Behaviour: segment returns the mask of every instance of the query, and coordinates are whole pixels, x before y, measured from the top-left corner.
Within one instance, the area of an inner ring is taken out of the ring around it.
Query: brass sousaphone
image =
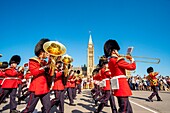
[[[44,51],[48,53],[50,56],[51,61],[50,68],[50,76],[53,76],[54,74],[56,62],[57,58],[61,56],[66,53],[66,47],[62,44],[56,41],[49,41],[45,43],[44,43],[43,47]]]

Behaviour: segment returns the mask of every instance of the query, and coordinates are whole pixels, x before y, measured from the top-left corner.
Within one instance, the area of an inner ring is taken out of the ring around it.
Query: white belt
[[[111,80],[109,78],[106,78],[101,81]]]
[[[120,76],[116,76],[112,77],[110,81],[111,81],[111,86],[112,90],[118,90],[119,88],[119,83],[118,79],[121,78],[128,78],[124,75],[118,75]]]
[[[121,78],[128,78],[124,75],[118,75],[120,76],[115,76],[111,78],[112,80],[112,78],[116,79]]]
[[[5,80],[9,79],[13,79],[18,80],[21,78],[15,77],[7,77],[5,78],[4,78],[1,84],[2,85],[3,84]]]

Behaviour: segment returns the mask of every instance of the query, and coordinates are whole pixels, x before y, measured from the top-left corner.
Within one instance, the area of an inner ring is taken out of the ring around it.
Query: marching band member
[[[0,62],[0,96],[2,94],[3,90],[1,87],[3,85],[1,84],[4,78],[5,78],[5,74],[4,70],[8,67],[8,62]],[[4,99],[2,103],[7,103],[6,99]]]
[[[81,87],[82,79],[82,75],[80,74],[80,70],[77,70],[77,77],[76,82],[78,93],[79,95],[81,92]]]
[[[71,69],[68,76],[67,85],[66,83],[67,93],[68,97],[70,102],[69,105],[74,106],[76,106],[76,104],[74,104],[73,96],[72,92],[71,83],[71,79],[72,79],[74,75],[74,71],[72,70]]]
[[[55,63],[58,63],[56,64],[57,68],[55,71],[54,86],[53,84],[52,90],[54,91],[55,97],[55,98],[51,100],[51,109],[54,105],[58,106],[59,104],[59,113],[64,113],[64,93],[65,93],[64,91],[65,87],[64,78],[65,78],[63,70],[61,69],[62,65],[62,63],[63,62],[59,61]]]
[[[5,68],[9,67],[8,66],[8,62],[4,62],[0,62],[0,95],[2,92],[1,84],[3,80],[5,77],[5,71],[4,73]],[[7,63],[5,65],[7,66],[4,67],[4,63],[5,63]]]
[[[149,67],[148,69],[147,67],[147,72],[149,75],[148,74],[147,78],[150,82],[150,85],[153,91],[153,93],[148,97],[148,101],[153,102],[152,98],[156,95],[157,99],[157,101],[162,101],[158,93],[158,81],[156,77],[159,73],[158,72],[154,72],[154,71],[153,67]]]
[[[98,94],[100,94],[99,81],[97,78],[97,74],[99,73],[99,68],[97,68],[93,70],[92,74],[94,83],[94,87],[91,91],[92,98],[95,100],[97,98]]]
[[[118,52],[120,49],[120,48],[116,40],[109,40],[105,42],[104,47],[104,52],[106,57],[110,57],[108,65],[111,73],[111,78],[112,76],[111,82],[113,82],[112,80],[116,81],[118,82],[116,87],[118,87],[114,89],[114,96],[116,96],[118,100],[119,109],[118,112],[121,113],[133,113],[131,105],[129,101],[128,97],[132,95],[132,93],[127,81],[126,77],[126,73],[125,70],[135,70],[136,68],[136,63],[135,63],[133,58],[129,55],[126,56],[126,58],[130,60],[130,63],[126,62],[124,58],[120,57]]]
[[[19,64],[21,60],[20,56],[16,55],[15,55],[13,56],[12,56],[9,62],[10,68],[6,68],[5,71],[5,77],[2,82],[2,87],[3,91],[1,95],[0,96],[0,104],[1,104],[5,97],[9,94],[10,94],[10,113],[20,113],[18,112],[20,111],[16,110],[17,106],[17,103],[15,99],[16,98],[16,94],[18,86],[18,82],[19,78],[18,77],[20,73],[21,75],[20,70],[18,70],[16,69],[18,64]]]
[[[49,67],[47,63],[44,59],[46,59],[48,55],[44,50],[43,48],[43,44],[46,42],[51,41],[48,39],[41,39],[37,44],[35,47],[35,50],[34,50],[36,57],[30,58],[29,61],[29,69],[33,77],[30,85],[29,90],[31,93],[29,97],[29,100],[26,107],[22,112],[23,113],[32,113],[34,110],[39,100],[40,99],[43,106],[43,113],[49,113],[50,111],[51,106],[50,97],[50,86],[48,84],[49,80],[48,82],[49,72],[48,67]]]
[[[76,71],[74,71],[72,78],[70,80],[71,85],[70,86],[72,91],[72,95],[73,99],[76,99]]]
[[[21,97],[22,87],[22,80],[24,77],[24,67],[20,66],[19,65],[18,70],[22,70],[20,72],[23,74],[19,74],[18,79],[19,77],[18,84],[18,93],[17,94],[18,100],[18,104],[21,104],[21,101],[19,99]]]
[[[112,108],[112,113],[117,113],[117,110],[115,104],[114,98],[115,97],[111,96],[110,88],[111,90],[110,85],[110,78],[111,74],[109,69],[108,68],[108,62],[106,57],[104,56],[102,56],[99,61],[99,66],[101,67],[100,72],[102,80],[102,89],[103,95],[101,97],[100,102],[101,102],[98,107],[95,111],[94,113],[98,113],[101,112],[105,105],[107,105],[108,101],[109,100],[110,100],[111,110]]]
[[[26,79],[26,85],[25,83],[26,87],[25,85],[26,89],[21,91],[23,92],[21,97],[18,98],[18,102],[19,100],[20,102],[26,98],[32,93],[28,90],[31,82],[32,76],[29,70],[27,70],[27,71],[24,78]]]

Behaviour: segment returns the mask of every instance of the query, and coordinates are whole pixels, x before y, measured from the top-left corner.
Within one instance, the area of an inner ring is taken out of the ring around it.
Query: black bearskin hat
[[[149,67],[148,69],[147,67],[147,72],[148,74],[154,71],[153,67]]]
[[[108,61],[106,57],[107,56],[102,55],[104,56],[100,57],[99,62],[99,67],[101,67],[106,64],[108,63]]]
[[[4,61],[6,62],[0,62],[0,68],[7,68],[8,66],[8,62]]]
[[[51,40],[47,39],[44,38],[42,39],[37,43],[35,47],[34,52],[36,56],[40,56],[39,55],[41,51],[44,52],[43,45],[44,43],[49,41]]]
[[[20,64],[21,58],[19,55],[16,55],[12,56],[9,62],[9,66],[10,65],[13,63],[17,63],[18,66],[19,62]]]
[[[112,50],[114,50],[114,49],[119,51],[120,49],[120,48],[116,40],[109,39],[109,40],[105,42],[104,47],[104,52],[106,57],[109,57],[111,54]]]
[[[80,74],[80,70],[77,70],[77,74]]]
[[[98,73],[100,69],[101,68],[97,68],[93,70],[92,75],[94,75]]]

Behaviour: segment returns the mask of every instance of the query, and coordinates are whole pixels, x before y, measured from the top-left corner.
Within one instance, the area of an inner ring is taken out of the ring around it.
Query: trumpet
[[[140,60],[134,60],[137,62],[148,63],[155,64],[159,64],[160,63],[160,59],[158,58],[153,58],[142,56],[133,56],[132,57]],[[120,55],[120,57],[126,58],[127,55]],[[144,59],[146,60],[141,60]]]
[[[49,41],[45,43],[44,43],[43,47],[44,51],[50,55],[51,62],[50,65],[50,76],[53,76],[54,74],[54,73],[56,66],[56,62],[57,58],[61,56],[66,53],[66,47],[62,44],[56,41]]]

